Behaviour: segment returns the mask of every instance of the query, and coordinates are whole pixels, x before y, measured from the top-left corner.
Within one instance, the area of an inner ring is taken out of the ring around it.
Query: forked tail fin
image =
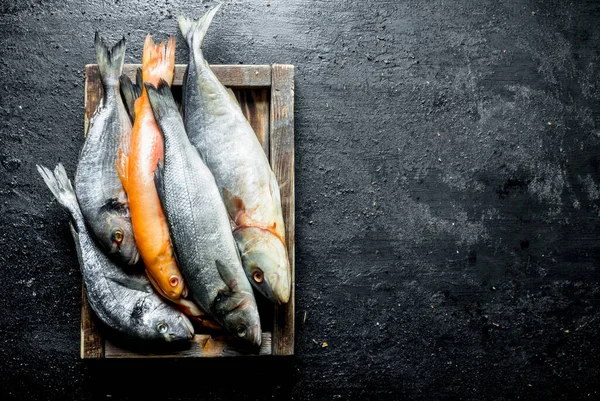
[[[81,212],[74,189],[68,177],[63,165],[60,163],[55,167],[54,172],[43,166],[36,165],[38,171],[46,184],[61,206],[69,211],[76,223],[82,222],[83,218]]]
[[[199,20],[195,21],[180,15],[178,19],[179,28],[191,51],[201,48],[207,31],[211,23],[214,16],[221,6],[221,3],[219,3],[204,14]]]
[[[142,70],[143,82],[147,82],[157,86],[161,79],[171,85],[173,80],[175,64],[175,40],[174,36],[170,36],[166,46],[163,41],[159,44],[155,44],[150,34],[148,34],[145,39],[142,60]]]
[[[121,92],[124,102],[132,123],[135,121],[135,101],[141,96],[142,86],[142,76],[141,68],[138,68],[136,75],[136,84],[132,83],[132,81],[123,73],[120,77],[120,88]]]
[[[158,87],[156,87],[149,83],[143,83],[148,94],[149,100],[156,120],[159,125],[161,120],[165,117],[171,115],[179,115],[179,111],[175,102],[169,86],[164,80],[160,80]]]
[[[94,43],[96,53],[97,63],[99,68],[102,81],[105,88],[109,86],[117,86],[119,83],[119,78],[121,75],[124,61],[125,51],[125,39],[124,37],[110,49],[108,47],[96,31]]]

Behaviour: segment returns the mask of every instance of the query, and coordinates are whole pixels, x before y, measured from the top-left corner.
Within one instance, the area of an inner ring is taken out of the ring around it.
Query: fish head
[[[254,227],[247,227],[235,231],[234,235],[240,254],[244,270],[251,284],[265,297],[276,304],[284,304],[288,302],[291,290],[290,269],[287,251],[282,241],[270,231]]]
[[[130,265],[134,265],[139,261],[140,255],[135,242],[130,216],[114,213],[106,213],[103,219],[104,223],[103,229],[99,231],[103,234],[98,238],[104,248],[110,256],[119,261]]]
[[[153,271],[146,269],[147,276],[150,281],[158,292],[166,298],[173,301],[177,301],[184,294],[185,286],[183,279],[180,274],[175,261],[171,258],[162,260],[156,265],[156,269]]]
[[[168,342],[172,342],[188,340],[192,339],[194,332],[193,326],[189,319],[182,313],[174,309],[162,301],[161,304],[149,314],[145,320],[146,325],[147,337]]]
[[[241,340],[255,347],[260,347],[262,339],[262,334],[259,314],[254,296],[251,292],[243,291],[233,291],[229,289],[228,290],[219,292],[215,298],[212,307],[213,315],[222,326],[224,328]]]

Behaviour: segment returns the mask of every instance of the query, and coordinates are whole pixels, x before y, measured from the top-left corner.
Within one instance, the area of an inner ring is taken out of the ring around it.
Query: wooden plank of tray
[[[241,87],[270,87],[272,79],[271,76],[271,65],[211,65],[211,68],[220,81],[226,86],[234,88]],[[186,65],[181,64],[177,64],[175,70],[173,86],[181,86],[185,72]],[[130,79],[134,80],[137,68],[142,66],[138,64],[124,64],[123,73],[129,76]],[[96,66],[94,63],[88,66]]]
[[[213,336],[205,334],[197,334],[191,341],[190,347],[186,349],[160,353],[155,351],[149,352],[138,352],[134,353],[127,349],[119,347],[108,340],[105,341],[105,358],[175,358],[208,357],[208,358],[219,357],[245,356],[245,354],[231,345],[224,336]],[[271,333],[262,333],[262,343],[258,355],[272,355],[272,338]]]
[[[223,84],[233,88],[244,114],[250,122],[258,137],[280,183],[282,205],[286,227],[286,239],[291,264],[292,282],[292,292],[289,303],[282,307],[275,307],[274,333],[263,332],[263,342],[258,355],[292,355],[294,343],[294,219],[293,94],[293,66],[281,65],[266,66],[262,65],[216,65],[211,67]],[[106,358],[143,358],[235,356],[243,355],[229,345],[223,336],[196,335],[192,341],[189,349],[165,354],[147,354],[137,353],[123,349],[103,338],[94,323],[93,313],[83,291],[82,300],[81,344],[81,358],[89,359]],[[86,65],[84,134],[87,134],[88,124],[102,96],[102,91],[97,64]],[[173,86],[181,86],[186,65],[176,65]],[[126,64],[123,70],[132,80],[139,65],[133,64]],[[273,99],[279,105],[273,106]]]
[[[290,300],[287,304],[275,307],[273,337],[273,355],[294,355],[295,291],[295,218],[294,169],[294,65],[273,65],[272,71],[270,130],[270,163],[279,184],[286,237],[286,244],[290,266],[291,293]]]

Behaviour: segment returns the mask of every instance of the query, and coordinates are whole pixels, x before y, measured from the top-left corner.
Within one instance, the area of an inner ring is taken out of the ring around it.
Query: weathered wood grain
[[[294,318],[294,193],[293,122],[293,66],[274,66],[273,71],[278,73],[277,89],[271,88],[272,82],[271,66],[218,65],[211,68],[225,85],[232,88],[243,112],[253,128],[267,156],[271,155],[270,161],[280,184],[286,230],[286,239],[292,270],[292,296],[287,306],[275,308],[274,333],[263,332],[263,341],[258,355],[293,355]],[[226,341],[226,337],[201,334],[195,336],[188,349],[166,353],[152,353],[136,352],[125,349],[103,338],[95,324],[93,313],[87,301],[84,290],[82,293],[81,350],[81,358],[89,359],[106,358],[158,358],[181,357],[213,357],[245,355]],[[87,134],[89,122],[102,98],[103,92],[97,64],[86,65],[84,135]],[[177,65],[173,87],[181,86],[186,65]],[[138,64],[125,64],[123,70],[130,78],[134,78]],[[271,140],[273,129],[277,130],[275,143]],[[273,104],[273,98],[277,103]]]
[[[148,352],[141,351],[135,352],[122,348],[108,340],[105,341],[105,358],[166,358],[199,357],[206,357],[210,358],[217,357],[231,357],[248,355],[233,346],[231,341],[224,336],[213,336],[206,334],[198,334],[191,340],[189,348],[180,350],[157,353],[156,351]],[[271,333],[266,332],[262,334],[262,343],[259,352],[251,355],[271,355],[272,351],[272,337]]]
[[[84,103],[85,110],[84,115],[84,136],[86,136],[88,131],[89,121],[93,115],[103,95],[103,90],[97,65],[87,65],[85,71],[85,80]]]
[[[286,242],[291,272],[291,294],[289,302],[283,306],[275,306],[273,338],[273,355],[290,355],[294,354],[295,282],[295,208],[294,185],[294,67],[290,65],[272,65],[272,72],[270,130],[270,159],[272,168],[279,184],[283,214],[286,231]]]
[[[94,321],[91,308],[88,303],[84,288],[82,283],[82,299],[81,322],[81,333],[80,356],[83,359],[95,359],[104,357],[104,342],[98,330]],[[85,80],[84,103],[85,107],[84,122],[84,135],[87,135],[89,125],[89,121],[97,107],[103,94],[103,91],[100,79],[98,68],[86,68],[85,73]]]
[[[104,342],[98,330],[94,321],[91,308],[87,300],[84,288],[82,287],[82,300],[81,323],[81,330],[80,334],[81,338],[80,351],[80,358],[85,359],[96,359],[104,357]]]
[[[260,142],[267,157],[269,157],[269,138],[270,118],[269,89],[233,89],[244,115],[250,123]]]
[[[271,67],[268,65],[211,65],[211,68],[215,74],[224,85],[230,87],[246,87],[250,88],[265,87],[270,87],[271,83]],[[176,64],[173,85],[174,86],[181,86],[187,65],[181,64]],[[129,76],[132,80],[135,78],[136,70],[142,64],[124,64],[123,73]],[[97,69],[97,64],[88,64],[85,69],[91,67]]]

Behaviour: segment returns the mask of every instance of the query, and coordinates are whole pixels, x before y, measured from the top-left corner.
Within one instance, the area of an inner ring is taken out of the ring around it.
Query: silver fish
[[[155,182],[158,194],[170,226],[171,238],[179,266],[192,296],[203,310],[213,316],[222,327],[257,347],[261,344],[261,327],[256,303],[252,289],[244,273],[234,239],[232,235],[228,217],[213,176],[187,138],[182,120],[167,83],[161,80],[157,90],[153,85],[145,83],[150,103],[157,123],[163,134],[165,143],[164,168],[160,161],[155,172]]]
[[[184,79],[183,110],[185,128],[192,144],[196,147],[214,176],[227,210],[234,224],[233,231],[241,256],[246,275],[255,288],[271,301],[281,304],[288,303],[291,290],[290,268],[285,241],[285,232],[278,184],[263,150],[253,130],[232,94],[225,88],[211,70],[202,53],[203,40],[213,17],[219,8],[220,4],[207,12],[197,22],[179,16],[179,26],[189,48],[189,65]]]
[[[84,217],[94,236],[105,251],[117,260],[129,264],[136,264],[140,258],[135,243],[127,201],[127,197],[116,170],[116,163],[119,147],[128,152],[132,124],[119,92],[119,78],[122,72],[125,49],[125,41],[123,37],[110,51],[96,32],[95,41],[96,55],[105,95],[90,121],[87,136],[80,154],[75,180],[77,195]]]
[[[59,164],[53,172],[42,166],[36,166],[46,184],[61,206],[69,212],[72,218],[70,226],[75,243],[87,297],[91,307],[103,323],[126,337],[147,340],[175,341],[192,339],[193,327],[187,317],[163,301],[153,288],[144,274],[127,274],[105,255],[96,245],[89,234],[73,188],[63,166]]]

